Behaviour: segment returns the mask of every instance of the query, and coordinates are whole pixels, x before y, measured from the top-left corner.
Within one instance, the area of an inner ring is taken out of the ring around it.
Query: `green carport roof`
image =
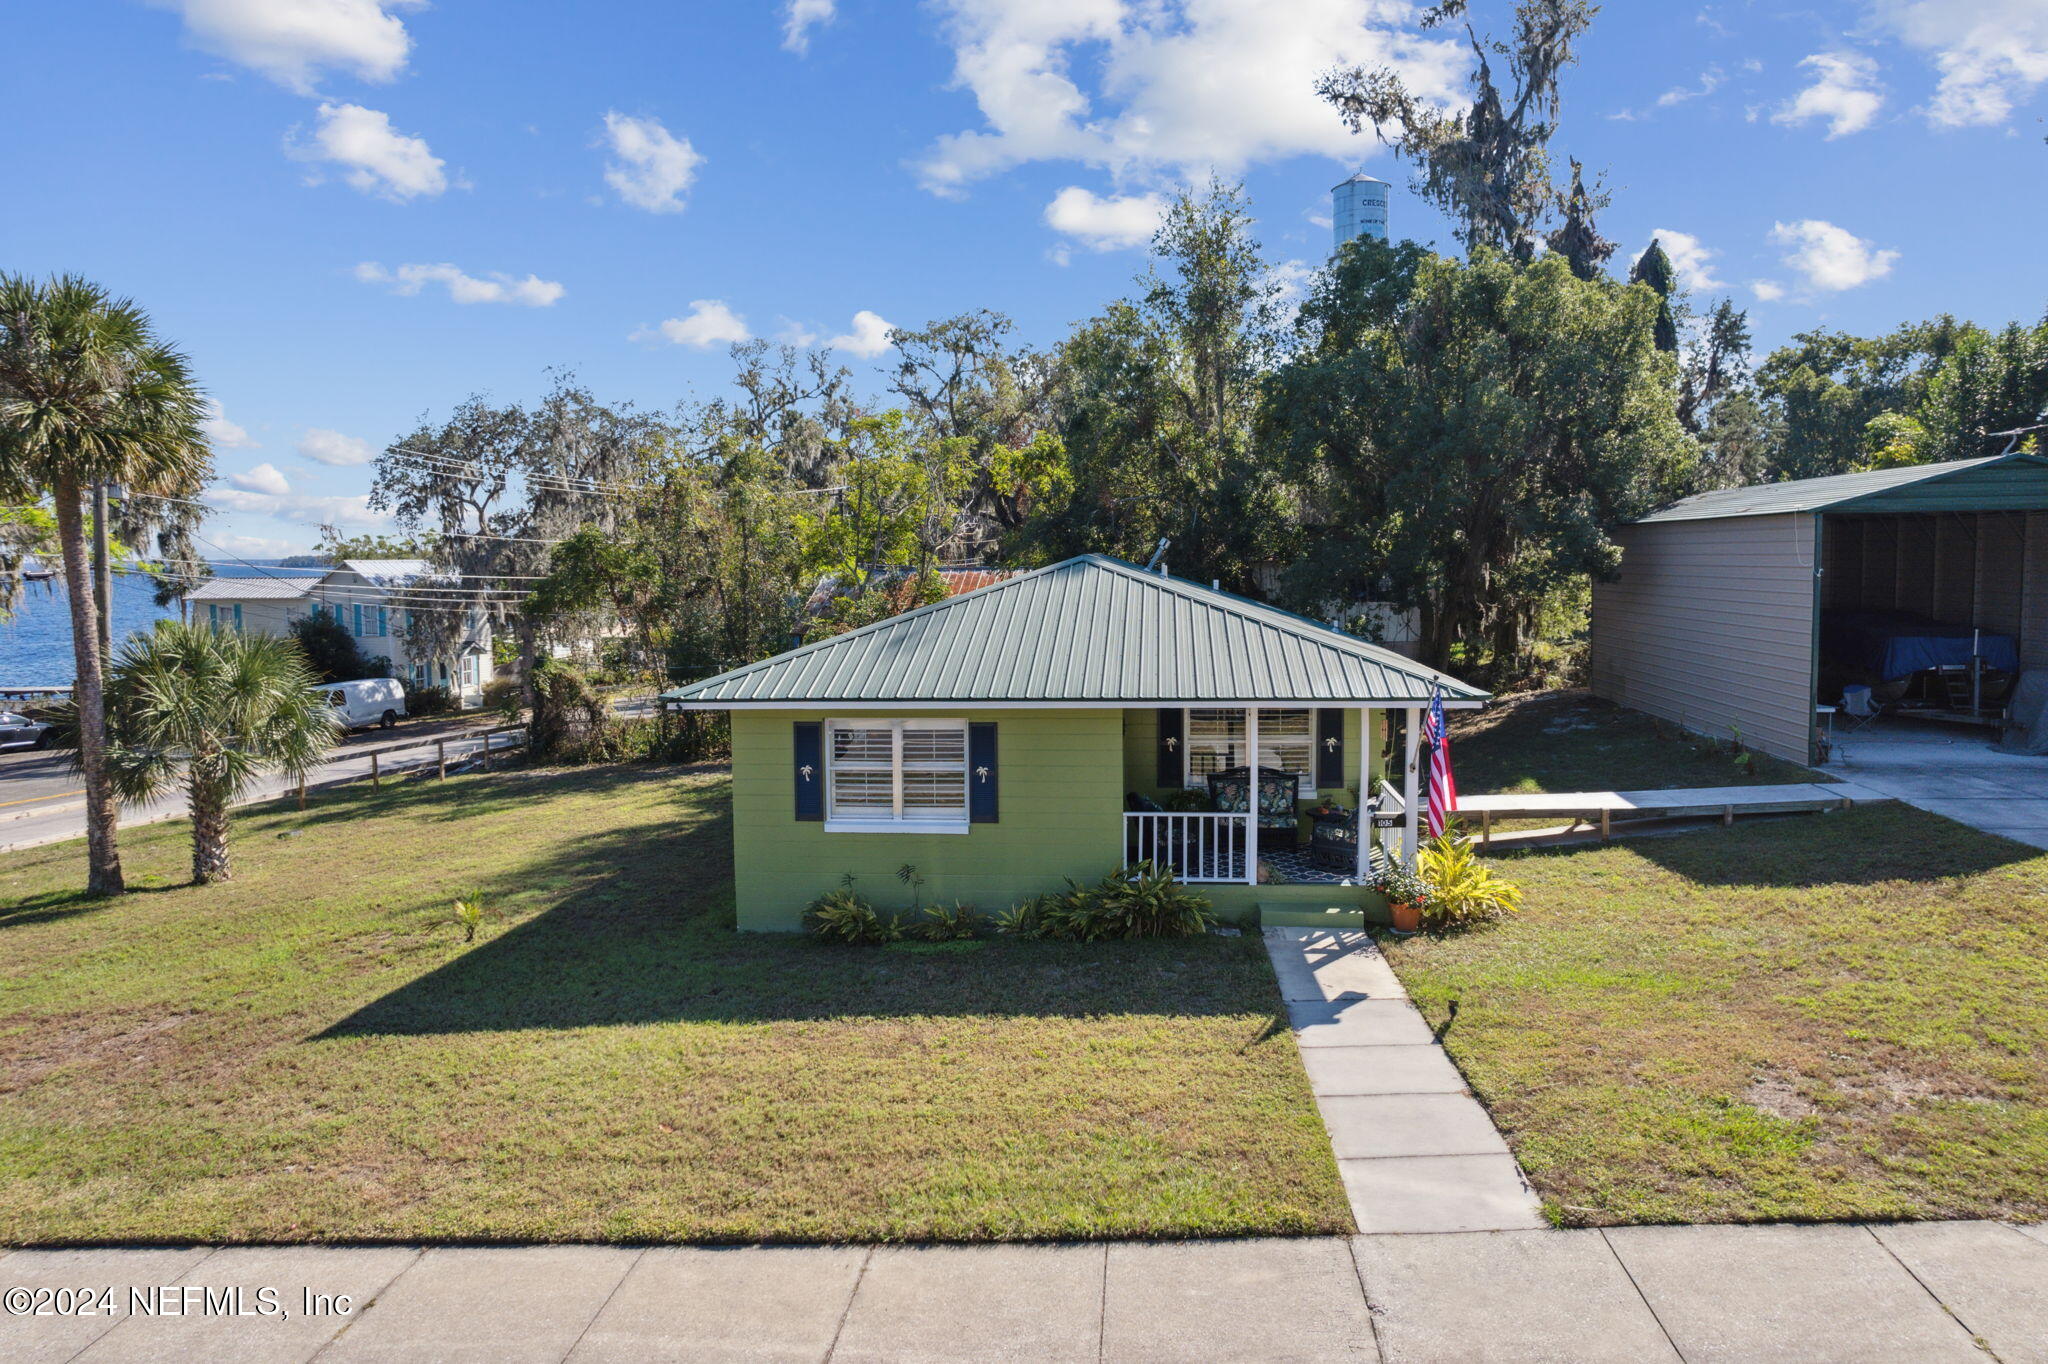
[[[706,708],[795,708],[847,703],[866,705],[1093,706],[1272,703],[1391,704],[1426,702],[1439,683],[1447,702],[1480,702],[1488,694],[1400,655],[1307,618],[1113,559],[1094,555],[1077,557],[664,693],[666,701]]]
[[[2032,454],[2015,454],[1886,469],[1709,491],[1686,498],[1642,519],[1637,524],[1807,512],[1901,512],[2048,509],[2048,460]]]

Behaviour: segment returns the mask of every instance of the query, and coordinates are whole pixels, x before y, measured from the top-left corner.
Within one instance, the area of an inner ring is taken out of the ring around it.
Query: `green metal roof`
[[[665,693],[665,699],[699,707],[788,708],[844,703],[1104,706],[1257,703],[1425,703],[1440,682],[1447,701],[1478,701],[1488,694],[1413,661],[1301,616],[1109,558],[1077,557]]]
[[[1719,490],[1695,495],[1642,519],[1636,524],[1808,512],[1908,512],[2003,510],[2048,510],[2048,460],[2031,454],[2015,454]]]

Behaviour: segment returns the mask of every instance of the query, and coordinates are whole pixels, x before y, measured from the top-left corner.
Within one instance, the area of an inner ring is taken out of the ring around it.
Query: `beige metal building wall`
[[[1593,593],[1591,679],[1595,694],[1721,739],[1739,729],[1745,744],[1793,761],[1808,762],[1812,735],[1815,599],[1814,520],[1809,513],[1789,513],[1649,523],[1624,527],[1616,534],[1624,554],[1618,581],[1595,584]]]

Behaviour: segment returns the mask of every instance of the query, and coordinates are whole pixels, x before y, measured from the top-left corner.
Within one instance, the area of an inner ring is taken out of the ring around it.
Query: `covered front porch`
[[[1389,862],[1412,865],[1421,837],[1419,804],[1421,705],[1306,705],[1281,703],[1273,705],[1159,707],[1125,710],[1123,847],[1126,862],[1150,861],[1169,868],[1183,882],[1211,885],[1364,886]]]

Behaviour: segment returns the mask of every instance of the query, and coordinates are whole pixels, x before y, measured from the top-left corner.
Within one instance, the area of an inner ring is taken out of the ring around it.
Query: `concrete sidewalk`
[[[334,1361],[867,1360],[1469,1360],[2048,1361],[2048,1232],[1980,1222],[1885,1225],[1678,1227],[1189,1242],[927,1247],[774,1247],[264,1248],[17,1251],[1,1258],[0,1357],[16,1363],[76,1360]],[[38,1289],[85,1291],[90,1304],[35,1298]]]

